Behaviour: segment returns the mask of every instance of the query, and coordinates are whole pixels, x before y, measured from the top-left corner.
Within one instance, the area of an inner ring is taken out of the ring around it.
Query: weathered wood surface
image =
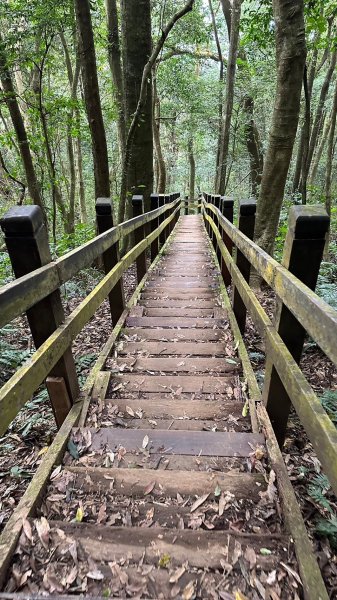
[[[309,334],[317,343],[334,364],[337,364],[337,311],[330,306],[309,288],[258,246],[237,230],[235,226],[220,216],[219,221],[221,226],[232,239],[234,243],[246,257],[254,268],[295,316]],[[215,214],[218,209],[207,203],[207,207]]]
[[[33,355],[0,390],[0,410],[1,414],[0,435],[5,431],[20,409],[49,374],[53,367],[64,353],[72,341],[90,319],[107,296],[122,274],[134,261],[152,242],[174,217],[174,212],[169,218],[165,219],[160,227],[129,251],[123,258],[111,271],[65,320],[39,348]]]
[[[222,241],[219,232],[216,233],[221,251],[232,277],[234,284],[237,288],[258,330],[266,345],[266,353],[274,365],[311,442],[336,494],[337,492],[337,430],[294,359],[278,334],[264,310],[259,303],[255,295],[233,261]],[[215,231],[214,222],[210,224]]]
[[[175,206],[179,207],[179,199],[169,204],[116,226],[106,232],[101,234],[80,247],[68,253],[64,256],[32,273],[4,286],[0,290],[0,328],[6,324],[54,291],[84,268],[92,264],[96,258],[100,256],[121,239],[143,225],[167,213]],[[152,238],[151,242],[157,237]]]

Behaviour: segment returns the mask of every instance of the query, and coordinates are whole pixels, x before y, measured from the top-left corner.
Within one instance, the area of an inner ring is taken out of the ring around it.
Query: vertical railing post
[[[165,231],[162,231],[159,237],[159,242],[161,247],[165,242],[166,237],[165,236]],[[159,207],[160,207],[164,206],[165,202],[165,195],[163,194],[159,194]],[[159,225],[161,225],[165,219],[165,213],[159,217]]]
[[[197,214],[201,214],[201,207],[202,197],[203,197],[202,193],[199,193],[198,198]]]
[[[217,255],[218,261],[220,265],[221,263],[221,253],[217,240],[215,233],[214,234],[213,239],[214,245],[214,249]],[[221,196],[219,195],[215,195],[214,198],[214,206],[220,210],[221,206]],[[214,220],[215,224],[219,230],[219,219],[217,215],[214,215]]]
[[[107,231],[113,227],[113,215],[112,200],[109,198],[98,198],[96,202],[96,221],[98,233],[101,234]],[[125,308],[125,301],[123,283],[123,279],[121,277],[109,294],[109,303],[113,327],[117,322]],[[111,270],[119,261],[119,251],[118,242],[115,242],[107,251],[102,255],[105,274],[108,274]]]
[[[225,218],[233,224],[234,203],[234,199],[227,197],[222,197],[221,205],[222,209],[222,213]],[[221,266],[221,270],[223,279],[225,286],[230,285],[231,281],[231,277],[229,271],[223,258],[222,257]],[[233,249],[233,243],[231,239],[227,234],[223,228],[221,231],[223,241],[230,255],[232,255]]]
[[[211,238],[211,227],[209,222],[207,220],[206,223],[206,229],[209,237]],[[206,201],[208,204],[211,203],[211,195],[207,193],[206,194]],[[210,216],[210,211],[207,207],[205,210],[206,215]]]
[[[255,226],[256,201],[253,199],[239,201],[239,230],[250,239],[253,239]],[[245,330],[247,309],[236,287],[233,287],[233,309],[241,334],[243,334]],[[248,260],[239,249],[237,249],[236,256],[236,264],[246,281],[249,282],[251,265]]]
[[[180,215],[180,211],[178,211],[176,212],[175,221],[175,226],[177,225]],[[180,197],[180,193],[178,192],[174,194],[174,200],[178,200]]]
[[[49,246],[47,229],[44,223],[43,214],[38,205],[14,207],[7,212],[1,221],[1,226],[5,235],[5,241],[15,276],[18,278],[48,264],[52,260]],[[47,387],[57,425],[61,426],[71,407],[79,395],[79,387],[73,355],[70,346],[51,370],[46,382]],[[65,317],[59,288],[27,311],[27,316],[35,347],[39,348],[48,338],[64,321]]]
[[[188,202],[189,198],[188,195],[185,195],[185,201],[184,210],[185,208],[184,212],[185,216],[188,215]]]
[[[169,223],[165,228],[165,241],[166,241],[170,234],[171,230],[171,223]],[[166,194],[165,197],[165,205],[171,204],[170,203],[170,194]],[[165,219],[169,217],[171,213],[171,211],[167,211],[165,214]]]
[[[159,252],[159,237],[157,237],[151,244],[151,250],[150,248],[151,258],[151,263],[154,261],[157,256]],[[159,206],[159,198],[158,194],[151,194],[150,199],[150,207],[151,211],[157,209]],[[154,219],[150,222],[151,227],[151,232],[158,228],[159,224],[159,219],[158,217]]]
[[[147,270],[146,259],[146,250],[144,250],[138,257],[136,260],[137,280],[139,284],[145,275]],[[142,195],[134,195],[132,198],[133,218],[144,214],[144,199]],[[134,231],[135,245],[142,241],[145,237],[146,228],[145,225],[142,225]]]
[[[323,255],[326,235],[329,228],[329,218],[323,206],[293,206],[290,210],[288,224],[288,229],[284,246],[282,265],[312,290],[315,290],[321,262]],[[262,396],[280,446],[284,443],[291,402],[279,375],[268,357],[268,350],[267,355],[264,384]],[[305,330],[285,305],[279,301],[276,309],[274,325],[283,341],[297,363],[300,363],[305,337]]]

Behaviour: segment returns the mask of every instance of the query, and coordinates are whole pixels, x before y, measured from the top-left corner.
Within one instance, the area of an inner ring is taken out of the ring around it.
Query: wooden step
[[[276,535],[272,537],[267,535],[242,534],[231,531],[214,532],[171,529],[157,528],[108,527],[104,525],[80,523],[66,523],[56,520],[50,533],[53,536],[53,529],[59,536],[62,531],[68,538],[68,546],[71,541],[76,542],[93,561],[111,562],[124,560],[128,556],[128,564],[138,564],[142,561],[148,564],[158,565],[160,558],[168,555],[170,566],[180,566],[188,560],[189,566],[201,569],[223,569],[224,561],[228,564],[235,563],[234,555],[238,553],[238,547],[243,551],[238,554],[243,554],[248,546],[254,549],[256,556],[256,567],[271,570],[281,560],[287,560],[287,547],[290,539],[283,535]],[[268,556],[260,554],[260,548],[267,548]]]
[[[179,307],[174,307],[170,306],[164,307],[150,307],[146,304],[144,307],[144,316],[153,317],[178,317],[183,319],[188,318],[214,318],[214,307],[210,308],[201,308]]]
[[[137,497],[144,498],[151,493],[160,492],[162,496],[172,497],[176,498],[177,494],[193,499],[187,505],[194,504],[193,496],[202,496],[209,493],[208,501],[217,500],[221,492],[225,493],[230,490],[236,500],[249,498],[255,501],[260,501],[259,493],[266,489],[266,483],[263,475],[256,473],[213,473],[186,471],[175,472],[164,470],[154,472],[150,469],[104,468],[69,467],[64,471],[70,473],[70,478],[66,477],[73,489],[80,489],[90,493],[94,492],[99,493],[110,492],[114,494],[122,494],[128,497]],[[153,481],[154,486],[151,492],[147,493],[148,488]]]
[[[231,397],[233,388],[238,385],[238,380],[233,376],[229,376],[179,375],[172,375],[168,376],[162,375],[139,375],[132,373],[125,374],[119,375],[114,375],[111,380],[110,385],[110,392],[116,392],[121,391],[125,392],[129,391],[144,392],[170,392],[175,393],[181,388],[181,393],[185,392],[190,393],[214,393],[223,394],[230,393]]]
[[[206,318],[190,317],[145,317],[131,317],[126,318],[126,327],[142,327],[147,328],[151,327],[178,328],[202,328],[204,329],[217,327],[221,327],[223,323],[222,320],[214,319],[211,317]]]
[[[240,371],[240,362],[231,358],[172,358],[125,357],[112,361],[110,358],[106,365],[107,370],[114,367],[111,363],[115,363],[119,368],[126,367],[123,371],[127,372],[128,368],[133,372],[140,371],[146,372],[150,371],[162,373],[164,372],[173,373],[187,372],[191,374],[196,373],[204,373],[209,375],[218,373],[232,373]]]
[[[200,342],[154,342],[146,341],[146,343],[142,342],[132,342],[120,341],[116,347],[119,355],[124,355],[141,354],[149,356],[167,356],[213,356],[215,357],[226,356],[226,349],[224,343]]]
[[[162,298],[152,299],[141,299],[140,302],[141,305],[146,307],[146,309],[153,308],[157,309],[160,308],[172,308],[195,309],[210,309],[214,310],[215,302],[206,300],[184,299],[177,300],[177,299]]]
[[[212,419],[216,420],[225,418],[231,422],[232,419],[245,420],[242,416],[243,402],[227,402],[215,400],[210,401],[200,400],[190,400],[183,407],[180,399],[171,398],[166,399],[157,394],[151,399],[138,399],[130,398],[122,399],[118,398],[114,399],[105,399],[105,405],[117,406],[123,417],[124,418],[136,417],[137,410],[143,417],[150,419],[160,418],[167,419],[173,418],[188,419]]]
[[[197,342],[208,341],[206,342],[220,341],[223,335],[223,331],[210,328],[211,329],[200,328],[196,329],[186,328],[180,330],[176,329],[159,327],[157,328],[133,328],[129,329],[127,328],[123,330],[124,338],[129,341],[147,340],[172,341],[170,342],[179,341],[188,341],[192,340]]]
[[[260,434],[227,432],[152,430],[105,428],[98,429],[88,428],[75,428],[72,433],[75,440],[87,436],[91,437],[90,449],[95,452],[107,447],[113,452],[121,445],[128,451],[145,447],[149,453],[163,451],[167,454],[178,454],[190,456],[202,456],[245,457],[253,456],[256,449],[264,445],[264,436]]]

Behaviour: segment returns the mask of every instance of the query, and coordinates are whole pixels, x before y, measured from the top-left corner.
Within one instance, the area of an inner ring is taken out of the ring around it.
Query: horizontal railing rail
[[[300,322],[303,327],[319,344],[324,352],[335,362],[337,341],[336,331],[337,313],[292,273],[260,248],[221,213],[221,207],[216,206],[211,202],[203,201],[203,214],[207,230],[222,264],[222,271],[227,277],[227,283],[231,282],[233,290],[233,307],[243,334],[245,326],[245,313],[247,309],[265,345],[266,363],[266,371],[262,396],[280,444],[283,444],[291,402],[309,438],[335,493],[337,493],[337,429],[298,365],[303,344],[300,340],[300,349],[289,343],[289,333],[284,325],[282,309],[283,304],[291,310],[292,327],[296,330],[296,321]],[[277,294],[279,302],[275,324],[272,323],[249,284],[250,265],[254,267],[259,274]],[[305,258],[305,236],[300,242],[301,252]],[[290,220],[288,244],[295,224]],[[232,255],[233,243],[237,249],[236,262]],[[314,246],[317,254],[317,240],[308,239]],[[324,232],[322,228],[321,249],[324,247]],[[249,231],[252,237],[254,227]],[[293,298],[297,294],[296,302]]]
[[[115,244],[140,227],[151,222],[172,209],[179,204],[180,200],[174,201],[115,226],[79,247],[50,263],[23,276],[0,288],[0,327],[2,327],[26,311],[66,282],[83,269],[89,266],[100,256]]]
[[[216,215],[221,227],[231,239],[233,243],[244,255],[257,272],[291,311],[306,330],[311,337],[320,347],[327,356],[337,365],[337,311],[328,304],[307,286],[240,231],[222,215],[218,208],[207,202],[204,207],[210,210]],[[310,319],[307,318],[310,313]]]
[[[0,290],[0,301],[1,323],[8,322],[26,311],[37,350],[0,389],[0,435],[3,435],[20,410],[44,381],[46,382],[57,425],[61,426],[73,403],[79,399],[79,389],[74,361],[71,351],[71,344],[105,299],[109,297],[113,324],[117,322],[124,309],[123,289],[121,298],[119,285],[123,274],[135,261],[137,266],[137,282],[141,281],[147,271],[146,250],[151,248],[151,263],[159,253],[159,239],[165,242],[177,222],[181,207],[179,194],[165,195],[165,204],[143,215],[144,205],[142,196],[134,196],[132,201],[134,217],[125,223],[109,229],[89,242],[60,258],[26,274]],[[64,316],[58,287],[100,256],[104,258],[105,276],[68,317]],[[22,236],[23,242],[34,250],[35,255],[40,254],[39,260],[48,259],[49,251],[46,231],[41,216],[36,214],[36,207],[30,207],[30,211],[22,213],[25,223],[24,228],[32,235]],[[20,215],[20,211],[14,211],[2,223],[14,270],[18,270],[11,244],[8,240],[15,232],[15,219]],[[121,239],[135,231],[135,244],[120,260],[115,247]],[[100,210],[97,219],[98,227],[102,229],[102,212],[107,225],[111,219],[111,201],[102,202],[100,198]],[[157,195],[151,195],[151,206],[158,205],[163,200]],[[151,233],[147,231],[151,224]],[[114,249],[114,254],[107,254]],[[19,259],[24,261],[19,252]]]

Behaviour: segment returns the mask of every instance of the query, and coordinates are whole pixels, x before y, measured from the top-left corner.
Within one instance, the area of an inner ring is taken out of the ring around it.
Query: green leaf
[[[68,442],[67,447],[69,452],[74,459],[77,460],[79,459],[79,454],[78,449],[75,443],[70,439]]]

